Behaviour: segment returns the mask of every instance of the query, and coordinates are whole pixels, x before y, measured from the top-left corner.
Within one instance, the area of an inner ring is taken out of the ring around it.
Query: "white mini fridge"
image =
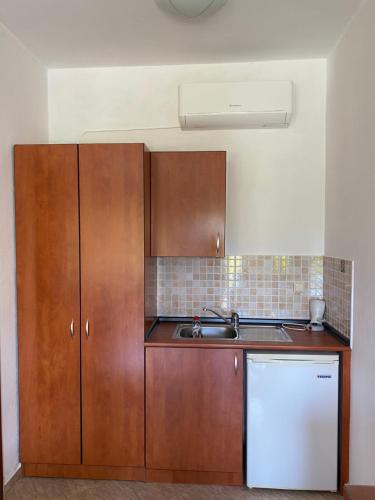
[[[247,428],[246,432],[247,458],[247,486],[251,488],[261,488],[333,491],[337,491],[338,453],[338,397],[339,355],[311,354],[247,353]]]

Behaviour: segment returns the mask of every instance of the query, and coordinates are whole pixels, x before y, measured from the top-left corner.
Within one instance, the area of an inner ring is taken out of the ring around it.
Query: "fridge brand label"
[[[317,375],[317,378],[324,379],[328,379],[332,378],[332,375]]]

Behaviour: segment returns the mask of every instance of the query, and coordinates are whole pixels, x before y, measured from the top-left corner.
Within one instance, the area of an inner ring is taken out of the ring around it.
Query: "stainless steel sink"
[[[241,325],[237,332],[231,325],[221,324],[202,324],[200,331],[201,337],[193,337],[193,329],[191,324],[181,324],[176,327],[172,338],[181,339],[197,339],[195,338],[211,339],[232,340],[237,339],[246,342],[293,342],[291,338],[281,326],[275,325]]]
[[[229,325],[210,325],[202,324],[200,331],[201,337],[207,339],[234,339],[238,338],[236,330]],[[177,326],[173,334],[173,338],[193,338],[193,330],[192,325],[186,324],[182,324]]]
[[[242,325],[239,330],[239,339],[243,341],[258,342],[293,342],[293,341],[283,327],[278,325]]]

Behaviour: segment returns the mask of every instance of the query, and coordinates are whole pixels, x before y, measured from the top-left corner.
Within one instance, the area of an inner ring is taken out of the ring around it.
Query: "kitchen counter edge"
[[[350,346],[340,339],[333,331],[326,329],[321,332],[301,331],[297,331],[286,328],[285,329],[293,342],[266,342],[238,340],[234,339],[228,340],[189,339],[189,340],[173,338],[173,334],[176,327],[182,321],[166,321],[160,320],[153,325],[144,343],[145,347],[172,347],[195,348],[222,348],[233,349],[256,350],[300,351],[329,351],[336,352],[351,351]]]

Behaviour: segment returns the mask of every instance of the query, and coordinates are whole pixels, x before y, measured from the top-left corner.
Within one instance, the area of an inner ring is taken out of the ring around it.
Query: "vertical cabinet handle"
[[[85,333],[87,338],[89,338],[89,320],[86,320],[85,327]]]
[[[216,254],[217,258],[219,256],[220,248],[220,234],[218,231],[216,241]]]
[[[73,318],[70,324],[70,337],[73,338],[74,336],[74,321]]]
[[[237,353],[235,353],[234,358],[234,370],[236,376],[238,372],[238,357]]]

